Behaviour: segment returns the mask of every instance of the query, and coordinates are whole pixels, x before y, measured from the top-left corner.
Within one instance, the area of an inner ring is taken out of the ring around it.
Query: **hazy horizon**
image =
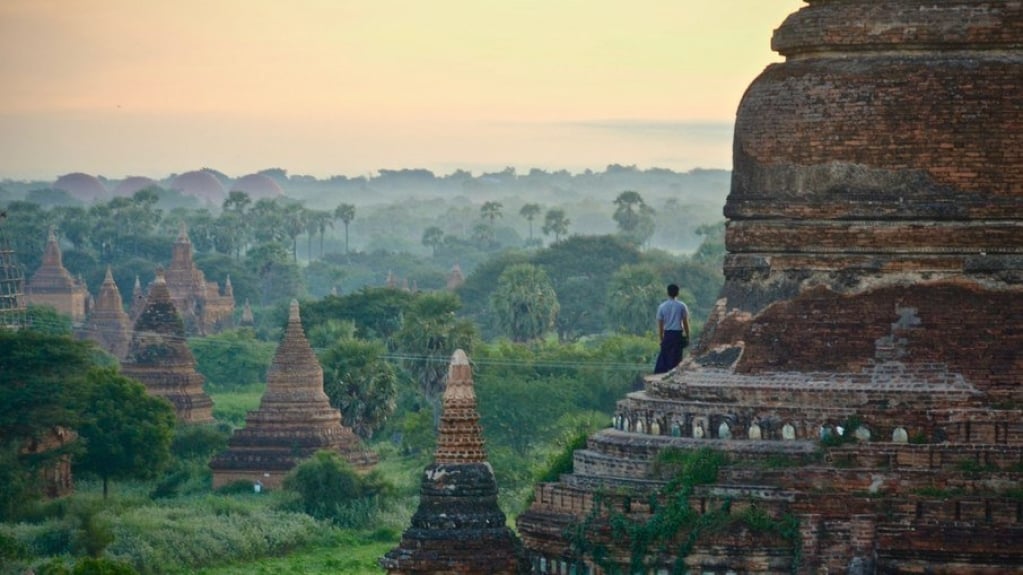
[[[137,3],[126,0],[92,0],[71,4],[56,1],[10,0],[0,5],[0,50],[11,57],[0,59],[0,72],[8,85],[0,95],[0,179],[49,180],[74,171],[115,179],[136,175],[158,178],[207,166],[237,176],[273,167],[315,177],[367,175],[382,169],[421,168],[444,174],[460,169],[483,173],[505,168],[586,171],[617,164],[687,171],[694,168],[731,169],[731,137],[735,111],[743,91],[768,63],[781,59],[770,50],[770,34],[802,0],[697,2],[645,0],[624,7],[612,0],[498,3],[440,0],[436,3],[307,1],[293,5],[252,1],[241,11],[227,0]]]

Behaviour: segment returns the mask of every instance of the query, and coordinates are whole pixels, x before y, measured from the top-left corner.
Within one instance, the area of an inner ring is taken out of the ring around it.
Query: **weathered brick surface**
[[[240,480],[258,482],[269,489],[279,487],[288,471],[319,450],[335,451],[358,469],[365,469],[377,463],[376,454],[364,448],[359,439],[351,429],[343,425],[340,412],[332,406],[323,390],[323,371],[303,332],[298,302],[292,301],[288,323],[267,375],[267,385],[258,409],[247,414],[245,427],[235,430],[228,442],[228,449],[214,457],[210,464],[215,488]]]
[[[655,454],[667,448],[718,450],[730,456],[715,485],[697,487],[688,503],[701,514],[730,501],[735,514],[754,504],[776,518],[789,513],[798,519],[802,553],[797,565],[776,541],[749,536],[740,548],[731,543],[745,534],[741,526],[701,538],[683,559],[691,571],[711,573],[1002,573],[1023,571],[1023,506],[1017,497],[1023,470],[1023,89],[1023,3],[1014,1],[810,0],[775,33],[774,46],[787,60],[768,67],[747,90],[736,117],[732,189],[727,202],[725,285],[691,357],[675,373],[647,378],[646,389],[618,402],[613,429],[599,432],[575,456],[574,473],[537,488],[535,501],[517,522],[536,571],[554,574],[579,559],[567,536],[600,505],[640,521],[650,516],[645,502],[664,485],[654,472]],[[588,522],[588,543],[606,545],[608,560],[627,570],[630,542],[612,534],[607,515]],[[674,557],[668,551],[647,556],[647,568],[670,572]],[[602,572],[590,556],[586,567]]]

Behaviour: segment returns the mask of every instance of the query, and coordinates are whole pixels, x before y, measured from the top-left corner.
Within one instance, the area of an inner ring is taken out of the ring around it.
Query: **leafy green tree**
[[[542,208],[539,204],[533,203],[525,203],[520,209],[519,214],[528,221],[529,229],[529,234],[528,243],[532,245],[533,239],[533,221],[540,213]]]
[[[252,204],[251,198],[246,192],[238,190],[233,190],[228,193],[228,197],[223,201],[222,209],[240,214],[244,214],[246,209]]]
[[[381,339],[387,341],[401,328],[404,316],[412,301],[406,292],[391,288],[379,288],[365,287],[357,292],[341,296],[329,296],[317,301],[304,303],[302,307],[302,320],[306,333],[310,334],[315,327],[326,323],[331,320],[351,320],[356,326],[356,337],[363,339]]]
[[[613,273],[624,264],[634,264],[640,261],[641,255],[634,245],[619,236],[606,235],[602,236],[573,236],[536,253],[532,263],[543,268],[547,273],[559,298],[561,306],[556,324],[561,341],[570,341],[586,334],[597,334],[606,330],[606,312],[608,284]]]
[[[216,390],[229,390],[261,383],[266,381],[266,373],[272,361],[275,348],[274,344],[258,340],[251,329],[235,329],[204,337],[189,339],[188,344],[196,360],[198,370],[205,377],[207,387]]]
[[[91,389],[86,375],[94,364],[95,356],[92,344],[76,341],[65,335],[38,332],[30,328],[15,332],[0,330],[0,519],[11,518],[26,504],[38,496],[43,485],[39,480],[40,471],[53,465],[58,458],[81,451],[81,442],[68,443],[58,448],[41,450],[37,449],[42,442],[61,430],[80,429],[84,415],[89,415],[87,399]]]
[[[151,478],[170,460],[170,449],[176,420],[173,406],[164,399],[149,395],[143,385],[110,369],[91,369],[86,377],[86,395],[83,403],[84,421],[76,428],[86,444],[85,453],[75,461],[76,468],[95,473],[103,481],[103,497],[107,497],[109,479],[136,478]]]
[[[355,216],[355,206],[347,203],[343,203],[338,205],[334,213],[335,219],[341,220],[344,226],[345,234],[345,252],[346,254],[350,253],[349,244],[349,227]]]
[[[282,243],[266,243],[255,246],[246,254],[245,266],[258,280],[260,304],[265,306],[301,296],[304,289],[301,272],[296,262],[292,261],[287,249]]]
[[[721,223],[709,224],[699,226],[696,230],[696,234],[704,239],[692,257],[694,261],[720,268],[723,264],[724,256],[726,252],[725,243],[725,226]]]
[[[546,273],[539,267],[529,264],[520,264],[506,268],[499,278],[497,288],[492,297],[492,306],[496,313],[499,326],[512,340],[520,342],[529,341],[541,337],[553,327],[560,308],[557,295]]]
[[[358,473],[335,452],[319,451],[310,458],[296,466],[284,479],[283,488],[297,495],[300,509],[315,518],[329,520],[343,527],[360,527],[368,524],[381,499],[391,491],[391,487],[377,470],[364,475]]]
[[[560,242],[561,236],[568,234],[568,227],[571,222],[566,216],[564,210],[560,209],[552,209],[547,211],[544,224],[542,228],[543,235],[549,235],[554,234],[556,243]]]
[[[482,218],[488,221],[488,225],[489,235],[488,239],[493,242],[496,236],[495,231],[495,220],[503,216],[502,212],[503,206],[500,202],[492,201],[487,201],[481,206],[480,213]]]
[[[436,226],[429,226],[424,232],[422,238],[422,244],[425,246],[430,247],[434,256],[437,256],[437,248],[442,242],[444,237],[444,233],[442,229]]]
[[[334,216],[332,212],[320,210],[309,210],[307,217],[307,231],[310,243],[307,247],[309,254],[309,259],[312,260],[312,250],[311,241],[314,234],[319,234],[319,257],[322,258],[324,254],[324,239],[327,228],[333,228]]]
[[[254,241],[262,243],[276,243],[281,242],[288,238],[288,234],[282,208],[276,200],[262,198],[255,202],[249,212],[252,218],[251,223],[253,231]]]
[[[620,193],[614,201],[616,207],[613,217],[623,235],[640,245],[646,242],[654,233],[654,210],[646,204],[641,195],[637,191],[628,190]]]
[[[300,203],[291,203],[286,205],[283,212],[284,228],[286,235],[290,239],[292,247],[292,260],[297,263],[297,237],[307,230],[308,213]]]
[[[617,270],[610,279],[607,297],[607,317],[609,326],[617,332],[635,335],[649,335],[655,326],[653,319],[657,307],[665,296],[665,286],[656,270],[650,266],[625,264]]]
[[[397,393],[397,375],[392,365],[385,360],[386,348],[381,342],[350,339],[340,339],[319,356],[324,370],[324,390],[333,406],[341,411],[344,423],[364,439],[371,439],[375,431],[384,425],[390,415],[394,412]]]
[[[402,362],[408,372],[416,377],[425,396],[435,408],[439,409],[439,397],[443,391],[451,355],[459,348],[471,354],[475,336],[475,327],[471,322],[457,319],[455,315],[460,305],[458,297],[449,292],[430,292],[416,295],[410,305],[401,328],[394,336],[394,348],[405,357]]]

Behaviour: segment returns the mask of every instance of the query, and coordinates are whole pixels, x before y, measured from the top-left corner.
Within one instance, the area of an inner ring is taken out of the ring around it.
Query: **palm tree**
[[[545,216],[545,222],[542,228],[542,232],[546,235],[555,234],[555,243],[559,242],[561,236],[567,233],[570,220],[566,218],[564,210],[560,209],[550,209]]]
[[[349,254],[349,225],[355,216],[355,206],[351,204],[341,203],[335,210],[334,215],[335,219],[339,219],[343,222],[345,230],[345,253]]]
[[[426,246],[431,247],[433,255],[436,256],[436,248],[439,246],[443,239],[444,233],[442,229],[436,226],[430,226],[424,232],[422,238],[422,244]]]
[[[297,237],[306,230],[307,211],[300,203],[293,203],[286,206],[283,215],[285,232],[292,242],[292,249],[293,261],[297,262]]]
[[[539,204],[531,203],[527,203],[522,206],[519,212],[529,223],[529,243],[532,243],[533,237],[533,230],[532,221],[541,213],[541,208]]]

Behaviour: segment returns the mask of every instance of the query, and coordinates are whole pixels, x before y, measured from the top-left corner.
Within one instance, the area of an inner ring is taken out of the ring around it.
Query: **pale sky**
[[[600,171],[610,163],[676,169],[731,168],[731,127],[742,92],[766,65],[781,58],[770,50],[770,34],[802,0],[253,0],[1,0],[0,11],[0,178],[53,178],[75,170],[115,178],[133,175],[160,177],[206,166],[237,176],[276,166],[295,174],[361,176],[380,169],[427,168],[440,175],[461,167],[477,173],[507,167]]]

